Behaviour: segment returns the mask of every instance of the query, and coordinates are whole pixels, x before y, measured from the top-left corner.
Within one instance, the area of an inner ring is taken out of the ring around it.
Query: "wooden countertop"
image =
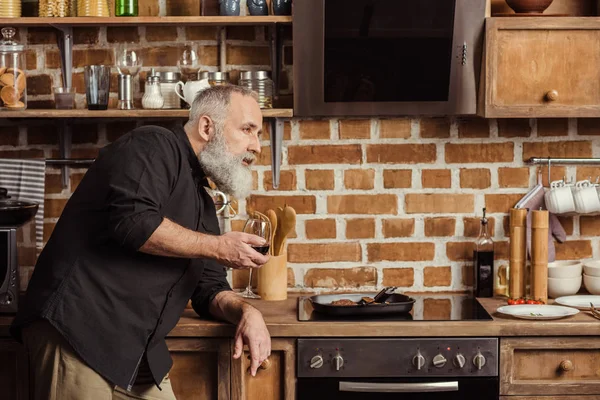
[[[516,319],[497,314],[495,310],[502,305],[506,305],[506,300],[498,298],[483,298],[478,300],[492,316],[494,320],[482,321],[434,321],[362,322],[358,324],[354,322],[302,322],[297,320],[297,308],[298,294],[291,294],[287,300],[274,302],[255,300],[249,301],[262,312],[272,337],[347,336],[356,336],[371,337],[378,336],[399,337],[422,336],[492,336],[496,337],[509,336],[585,336],[600,335],[600,321],[593,318],[589,312],[583,311],[572,317],[559,320],[543,321],[533,321]],[[201,319],[190,309],[186,309],[177,325],[168,336],[175,337],[232,337],[235,332],[235,326],[225,323]],[[13,317],[4,316],[0,318],[0,337],[9,336],[8,329]]]

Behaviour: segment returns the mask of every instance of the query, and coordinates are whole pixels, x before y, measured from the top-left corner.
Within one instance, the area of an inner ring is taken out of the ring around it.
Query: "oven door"
[[[392,378],[387,379],[333,378],[298,378],[297,383],[297,400],[315,400],[319,399],[338,400],[362,400],[366,399],[389,400],[462,400],[466,399],[499,400],[499,381],[497,377],[487,378]]]
[[[294,67],[294,115],[301,117],[326,116],[419,115],[462,115],[475,114],[485,19],[486,0],[303,0],[294,2],[293,15],[294,61],[298,67]]]

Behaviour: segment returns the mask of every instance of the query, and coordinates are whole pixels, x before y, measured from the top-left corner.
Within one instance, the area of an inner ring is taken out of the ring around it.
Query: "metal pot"
[[[37,212],[39,205],[33,202],[24,200],[12,200],[8,194],[8,190],[4,188],[0,188],[0,226],[19,226],[25,224],[33,218]]]

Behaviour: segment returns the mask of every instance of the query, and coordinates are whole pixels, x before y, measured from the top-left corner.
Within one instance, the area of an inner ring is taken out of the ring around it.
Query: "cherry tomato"
[[[525,304],[525,299],[521,298],[517,300],[516,304]]]
[[[514,299],[510,298],[512,299],[508,299],[508,301],[507,301],[509,305],[513,305],[516,304]]]
[[[526,304],[537,304],[539,303],[535,300],[529,299],[526,302]]]

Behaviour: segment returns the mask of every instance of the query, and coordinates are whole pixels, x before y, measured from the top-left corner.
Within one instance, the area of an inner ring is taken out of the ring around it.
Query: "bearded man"
[[[144,126],[131,131],[103,149],[69,200],[37,263],[23,303],[11,328],[13,336],[24,343],[29,356],[32,390],[36,400],[124,399],[129,398],[175,399],[168,377],[172,362],[164,337],[176,325],[189,299],[198,315],[215,317],[237,325],[234,358],[240,358],[244,344],[248,345],[252,357],[251,374],[270,355],[271,341],[261,313],[230,290],[224,266],[235,268],[257,268],[269,260],[250,246],[264,244],[263,238],[238,232],[220,234],[214,203],[206,190],[208,177],[223,191],[239,199],[247,197],[253,180],[249,168],[260,151],[262,115],[254,93],[238,86],[216,86],[200,92],[192,105],[189,122],[172,130],[154,126]]]

